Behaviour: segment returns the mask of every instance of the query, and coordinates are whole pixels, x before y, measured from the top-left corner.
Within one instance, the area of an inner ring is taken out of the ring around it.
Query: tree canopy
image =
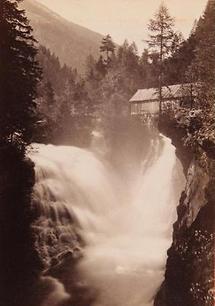
[[[105,36],[102,40],[102,42],[100,48],[100,52],[104,53],[106,54],[106,58],[105,61],[107,65],[108,65],[111,59],[111,55],[115,54],[114,53],[114,51],[116,47],[110,35],[109,34]]]
[[[150,31],[148,43],[150,48],[155,52],[159,53],[159,73],[158,77],[159,81],[159,96],[160,104],[159,102],[160,111],[161,113],[162,99],[163,74],[163,63],[164,59],[170,55],[172,48],[173,44],[177,43],[177,36],[173,29],[174,25],[174,20],[169,14],[167,7],[163,4],[161,4],[153,19],[151,18],[148,26],[148,30]]]
[[[158,52],[160,56],[160,60],[161,62],[164,58],[164,57],[168,55],[171,49],[173,38],[175,38],[175,34],[173,29],[174,25],[174,18],[171,17],[166,6],[163,4],[161,4],[158,11],[155,14],[154,18],[150,19],[148,26],[148,30],[150,31],[149,35],[149,39],[148,41],[149,47],[153,48],[153,52]]]
[[[195,57],[190,65],[188,70],[187,77],[191,79],[198,84],[199,99],[199,103],[200,107],[207,108],[213,107],[215,98],[215,21],[215,0],[209,0],[207,4],[206,9],[203,15],[200,19],[197,25],[195,33],[196,37],[198,41],[196,45],[195,52]]]
[[[1,37],[0,44],[0,67],[1,75],[0,84],[1,88],[0,119],[0,134],[1,140],[5,140],[12,139],[15,134],[19,135],[25,143],[31,140],[32,129],[34,122],[35,98],[36,98],[37,86],[40,76],[40,70],[36,58],[37,50],[35,46],[35,40],[32,34],[32,30],[24,11],[19,9],[18,5],[21,0],[12,1],[6,0],[1,0],[0,9],[0,33]]]

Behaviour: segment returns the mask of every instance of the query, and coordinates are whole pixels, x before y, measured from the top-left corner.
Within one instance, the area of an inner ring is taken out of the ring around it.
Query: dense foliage
[[[34,46],[35,41],[32,35],[32,29],[23,11],[18,8],[18,3],[21,1],[14,1],[2,0],[0,7],[0,32],[1,36],[0,49],[0,55],[1,59],[0,63],[1,77],[0,81],[1,91],[0,116],[0,139],[6,141],[10,139],[11,141],[17,134],[24,142],[29,142],[31,138],[32,128],[35,122],[34,113],[35,108],[36,86],[40,76],[40,71],[35,57],[37,52],[36,48]]]
[[[167,70],[166,76],[169,81],[182,83],[187,82],[193,82],[193,93],[195,97],[191,105],[191,108],[181,108],[173,110],[170,115],[171,119],[174,118],[177,124],[184,127],[187,131],[186,144],[195,147],[202,147],[211,154],[214,155],[215,141],[215,120],[215,109],[214,105],[215,97],[215,29],[214,25],[215,15],[215,0],[210,0],[203,15],[200,19],[188,40],[182,43],[182,45],[174,55],[174,56],[166,61],[168,72]],[[174,71],[175,66],[178,76]]]
[[[86,145],[90,137],[90,132],[97,124],[98,120],[102,120],[102,125],[107,124],[106,128],[111,127],[113,120],[121,118],[128,118],[129,114],[129,108],[128,101],[131,95],[140,87],[154,85],[154,75],[156,71],[156,56],[154,59],[146,50],[141,58],[139,57],[136,45],[133,43],[129,45],[127,41],[114,52],[115,46],[109,35],[101,43],[101,57],[97,60],[91,56],[88,57],[86,63],[86,72],[84,77],[80,77],[75,69],[73,70],[65,65],[61,66],[58,58],[43,46],[39,47],[38,59],[43,69],[43,78],[38,87],[37,110],[37,116],[39,120],[34,133],[34,141]]]
[[[213,106],[214,85],[213,81],[214,73],[213,51],[214,45],[213,41],[214,37],[213,29],[214,1],[210,1],[205,12],[191,32],[190,37],[185,42],[173,29],[173,18],[168,14],[168,10],[162,5],[155,18],[150,21],[151,38],[149,42],[149,49],[145,49],[143,53],[139,55],[136,45],[125,41],[122,46],[115,46],[109,34],[102,39],[100,50],[100,58],[96,59],[90,55],[86,62],[86,72],[84,77],[79,77],[76,72],[65,66],[61,67],[58,59],[45,48],[41,47],[39,57],[43,67],[44,73],[43,81],[39,88],[39,112],[46,118],[45,133],[40,138],[44,141],[59,141],[74,143],[81,133],[83,137],[90,137],[90,133],[86,133],[86,129],[91,129],[100,122],[106,132],[111,133],[115,124],[129,117],[129,100],[136,90],[140,88],[159,87],[161,80],[163,85],[191,82],[198,85],[194,90],[198,93],[194,106],[194,112],[190,115],[190,109],[175,110],[170,116],[184,118],[187,125],[188,137],[187,141],[204,138],[205,133],[213,137]],[[158,19],[164,16],[164,30]],[[163,38],[161,40],[160,31],[162,30]],[[86,125],[85,133],[83,131]]]
[[[0,47],[0,68],[1,72],[0,85],[0,250],[0,305],[5,306],[26,306],[30,303],[26,300],[32,293],[30,292],[33,284],[38,278],[41,266],[40,262],[34,248],[34,239],[31,227],[34,215],[31,209],[31,196],[34,183],[34,167],[33,163],[26,159],[25,152],[27,144],[31,141],[34,127],[37,120],[36,103],[37,85],[40,78],[40,70],[36,58],[37,50],[35,47],[35,41],[32,35],[32,29],[25,15],[24,11],[19,9],[20,0],[13,1],[5,0],[1,0],[0,5],[0,32],[1,36]]]
[[[57,143],[76,144],[81,145],[85,143],[85,139],[89,138],[87,136],[90,125],[92,113],[90,110],[91,106],[85,86],[85,82],[77,73],[77,71],[72,69],[65,65],[61,66],[58,58],[43,46],[40,46],[37,58],[43,70],[42,79],[37,89],[38,95],[36,100],[38,121],[34,133],[34,141],[46,143],[46,142]]]

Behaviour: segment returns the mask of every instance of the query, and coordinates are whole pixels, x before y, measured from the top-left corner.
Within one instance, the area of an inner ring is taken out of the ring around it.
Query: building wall
[[[132,103],[131,106],[131,115],[141,115],[147,113],[155,114],[159,112],[159,102],[157,101],[153,101],[155,102],[146,102]]]
[[[134,103],[136,102],[131,103],[131,115],[142,115],[147,113],[152,114],[160,113],[159,112],[159,101],[153,101],[149,102],[142,102]],[[174,109],[180,107],[180,101],[179,99],[176,99],[172,100],[167,100],[162,102],[162,109]]]

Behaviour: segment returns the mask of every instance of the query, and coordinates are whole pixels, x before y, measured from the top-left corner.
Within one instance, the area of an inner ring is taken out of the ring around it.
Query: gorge
[[[111,34],[101,35],[66,20],[35,0],[2,0],[0,29],[1,35],[1,77],[0,112],[0,306],[215,306],[214,256],[215,236],[215,103],[215,0],[208,0],[204,13],[195,24],[188,39],[184,40],[174,25],[174,20],[164,2],[149,22],[147,47],[141,55],[135,43],[126,41],[120,46],[114,42],[116,27]],[[154,88],[159,91],[159,113],[153,114],[140,106],[141,114],[132,114],[128,101],[139,88],[147,89]],[[174,97],[165,98],[162,86],[182,85],[191,84],[189,97],[181,96],[177,103]],[[144,32],[135,13],[131,30]],[[85,7],[79,14],[86,13],[91,19],[96,15]],[[126,5],[126,10],[116,10],[116,19],[130,7]],[[105,12],[110,3],[105,1],[100,13]],[[149,4],[141,3],[147,11]],[[178,3],[185,10],[185,2]],[[193,10],[196,4],[193,0],[191,4]],[[68,11],[73,7],[68,1]],[[115,0],[110,8],[114,10]],[[125,39],[130,33],[125,31]]]
[[[165,126],[159,127],[160,131],[169,137],[161,135],[151,127],[136,135],[144,145],[137,150],[127,138],[129,145],[123,140],[114,151],[107,153],[109,146],[105,145],[100,133],[94,133],[94,141],[88,150],[70,146],[32,145],[28,155],[34,161],[35,179],[34,184],[33,165],[28,159],[17,166],[15,153],[1,152],[1,161],[4,181],[1,188],[3,193],[7,190],[8,195],[2,203],[2,214],[1,245],[4,251],[1,255],[1,284],[4,290],[0,290],[2,305],[51,306],[122,305],[191,306],[213,305],[214,237],[214,160],[211,151],[190,152],[183,144],[184,131],[165,121]],[[33,214],[29,212],[30,190],[34,186],[32,206]],[[12,184],[8,169],[13,175]]]
[[[128,167],[129,161],[132,166],[134,156],[127,156],[126,162],[120,161],[120,169],[111,163],[96,145],[98,142],[94,141],[94,146],[88,150],[67,146],[39,145],[35,144],[30,152],[30,158],[35,162],[36,180],[33,197],[39,215],[33,226],[36,236],[36,248],[46,267],[46,271],[42,277],[42,281],[47,280],[60,283],[54,290],[62,289],[59,301],[55,298],[55,305],[62,305],[61,297],[66,305],[72,305],[113,306],[152,306],[155,295],[163,280],[166,260],[166,253],[171,244],[172,238],[172,226],[176,219],[176,209],[185,181],[182,166],[175,154],[175,148],[167,137],[156,132],[150,139],[148,149],[139,159],[139,167]],[[40,305],[53,305],[53,296],[57,297],[56,292],[49,292]],[[98,133],[94,133],[94,137],[98,137]]]
[[[168,250],[168,257],[164,283],[162,285],[155,299],[155,306],[201,306],[203,305],[214,306],[214,265],[215,225],[214,218],[215,214],[214,205],[214,188],[215,184],[214,175],[214,147],[208,143],[203,145],[199,144],[194,147],[186,146],[185,141],[188,131],[182,125],[178,124],[174,118],[167,115],[161,120],[159,129],[165,134],[169,136],[176,147],[176,153],[182,163],[186,178],[186,186],[181,196],[177,210],[177,220],[174,226],[172,247]]]

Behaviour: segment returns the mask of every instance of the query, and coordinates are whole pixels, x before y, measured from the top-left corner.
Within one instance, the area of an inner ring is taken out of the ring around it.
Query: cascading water
[[[97,306],[153,306],[153,298],[163,279],[166,259],[166,253],[171,243],[172,224],[175,220],[176,208],[184,182],[181,166],[175,155],[175,149],[168,138],[161,136],[151,140],[147,156],[144,157],[137,173],[130,173],[126,179],[122,179],[109,163],[101,159],[93,152],[73,147],[45,145],[35,145],[35,150],[30,154],[36,166],[36,181],[34,197],[40,212],[40,217],[34,228],[39,228],[40,242],[37,247],[44,249],[41,253],[50,265],[52,257],[68,250],[74,253],[74,246],[77,239],[76,232],[84,242],[83,255],[77,264],[78,282],[96,291],[96,300],[90,305]],[[50,246],[50,228],[55,228],[53,235],[56,242],[51,241],[53,247]],[[46,238],[49,231],[49,240]]]

